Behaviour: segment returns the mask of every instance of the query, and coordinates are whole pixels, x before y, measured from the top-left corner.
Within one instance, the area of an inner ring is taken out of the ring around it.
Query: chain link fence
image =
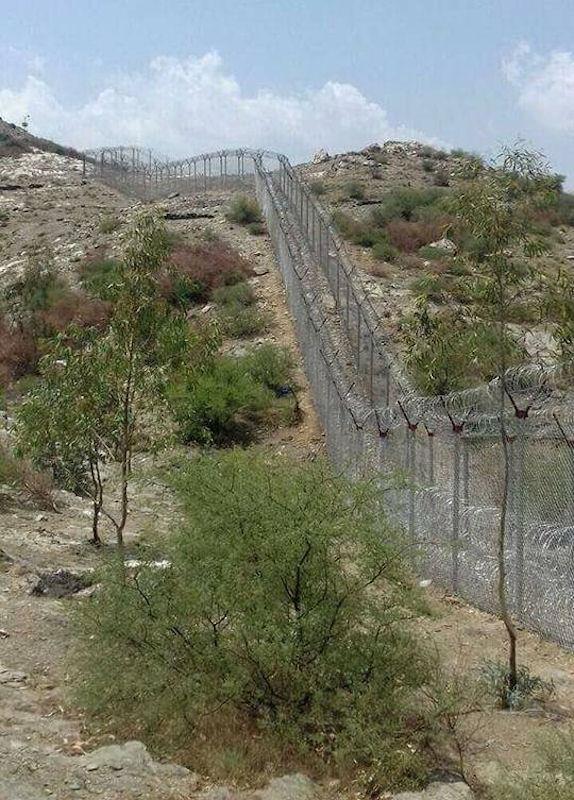
[[[85,154],[84,171],[148,200],[174,193],[189,194],[240,188],[255,189],[273,242],[317,409],[323,423],[329,455],[336,467],[353,475],[379,476],[388,514],[405,529],[411,555],[418,572],[485,610],[497,612],[498,541],[503,503],[506,499],[505,554],[509,605],[519,624],[574,649],[574,411],[562,398],[563,375],[558,370],[525,368],[509,375],[503,387],[499,382],[445,397],[420,397],[413,391],[398,356],[373,307],[364,286],[326,212],[285,156],[264,151],[240,150],[219,152],[173,162],[137,148],[114,148]]]

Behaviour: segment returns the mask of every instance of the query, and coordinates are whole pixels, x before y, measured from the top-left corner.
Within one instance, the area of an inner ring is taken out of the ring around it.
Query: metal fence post
[[[452,527],[451,536],[452,558],[452,571],[451,575],[452,587],[454,592],[458,592],[459,574],[460,513],[461,477],[461,439],[462,429],[457,425],[453,426],[454,444],[453,473],[452,498]]]

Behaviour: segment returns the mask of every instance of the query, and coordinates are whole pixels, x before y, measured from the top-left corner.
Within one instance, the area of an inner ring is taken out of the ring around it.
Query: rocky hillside
[[[38,152],[38,151],[70,156],[75,158],[79,158],[79,153],[72,148],[63,146],[50,140],[38,137],[28,132],[26,128],[6,121],[0,118],[0,159],[6,157],[17,157],[25,153]]]
[[[402,332],[411,317],[417,298],[426,298],[434,310],[459,308],[464,313],[471,300],[468,291],[465,268],[460,258],[469,242],[461,239],[449,207],[449,200],[470,168],[479,172],[485,168],[480,156],[460,150],[446,152],[421,144],[389,141],[381,145],[373,144],[360,151],[333,155],[320,150],[310,162],[299,167],[319,200],[328,207],[353,261],[361,271],[369,294],[399,349],[404,346]],[[544,241],[548,251],[534,262],[539,273],[551,283],[560,272],[571,276],[574,259],[574,197],[561,191],[556,207],[539,211],[532,221],[532,232]],[[555,357],[556,349],[553,339],[553,319],[541,319],[537,308],[521,308],[522,318],[516,318],[517,332],[521,334],[524,357],[535,361]]]

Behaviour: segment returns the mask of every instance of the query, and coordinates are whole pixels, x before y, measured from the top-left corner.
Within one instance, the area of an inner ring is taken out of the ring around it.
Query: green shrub
[[[343,237],[354,244],[364,247],[373,247],[379,240],[386,238],[384,232],[357,220],[341,211],[335,211],[333,215],[333,222]]]
[[[415,211],[423,207],[431,206],[443,198],[443,193],[440,188],[431,187],[422,189],[410,188],[399,188],[391,191],[386,194],[380,206],[374,209],[371,214],[371,218],[374,225],[383,227],[390,221],[396,219],[403,219],[408,221],[415,218]]]
[[[222,327],[223,334],[231,338],[238,339],[251,337],[264,332],[268,328],[269,322],[269,318],[267,314],[253,306],[245,306],[237,303],[224,306],[219,313],[218,317]]]
[[[228,286],[224,286],[214,290],[212,298],[218,305],[240,305],[245,307],[250,306],[255,304],[257,299],[254,291],[251,285],[244,281],[242,281]]]
[[[326,187],[323,181],[317,179],[313,179],[315,180],[310,181],[309,186],[312,193],[316,196],[323,196],[326,192]]]
[[[3,226],[7,224],[10,218],[9,212],[5,209],[0,209],[0,226]]]
[[[119,260],[111,258],[93,259],[87,259],[79,266],[79,275],[83,288],[91,294],[103,300],[108,301],[113,300],[115,296],[120,277],[120,270],[121,266]]]
[[[501,662],[486,661],[482,667],[480,677],[485,688],[501,708],[509,708],[515,710],[525,708],[534,700],[547,698],[554,693],[554,686],[552,682],[545,681],[538,676],[532,675],[526,666],[519,666],[517,672],[517,685],[511,692],[508,685],[508,666]]]
[[[101,590],[81,609],[77,627],[80,700],[91,709],[152,736],[166,748],[186,747],[191,763],[196,764],[195,750],[207,736],[213,753],[231,728],[240,741],[256,735],[259,749],[271,739],[286,759],[292,754],[332,773],[352,774],[373,797],[388,788],[415,788],[425,779],[426,767],[421,740],[421,703],[416,694],[430,667],[406,621],[421,609],[399,555],[404,545],[395,529],[382,518],[379,486],[336,477],[322,461],[301,463],[237,450],[230,453],[198,458],[180,471],[177,483],[185,518],[167,553],[170,567],[162,570],[144,565],[133,578],[116,566],[101,575]]]
[[[365,190],[363,186],[359,181],[355,180],[351,180],[344,184],[343,190],[344,194],[348,197],[352,199],[360,200],[364,199],[365,194]]]
[[[267,231],[265,224],[261,222],[252,222],[247,225],[248,232],[254,236],[259,236],[264,235]]]
[[[287,386],[292,384],[293,379],[294,361],[291,352],[285,348],[266,343],[260,347],[247,357],[248,368],[252,376],[263,385],[275,392]]]
[[[440,169],[435,172],[433,179],[433,184],[438,187],[448,187],[450,184],[450,178],[448,172],[444,169]]]
[[[252,223],[258,223],[262,221],[260,208],[255,198],[244,195],[236,195],[232,200],[225,217],[230,221],[243,225],[248,225]]]
[[[574,226],[574,194],[563,192],[558,195],[555,213],[556,211],[556,224]]]
[[[392,262],[397,258],[398,253],[395,247],[387,241],[383,239],[379,239],[374,245],[372,250],[374,258],[380,261]]]
[[[216,359],[210,368],[199,374],[179,379],[168,391],[169,401],[179,427],[181,437],[184,442],[195,442],[204,445],[228,446],[235,443],[245,444],[255,440],[259,428],[264,422],[266,412],[273,403],[273,393],[254,377],[243,358],[221,357]]]
[[[22,277],[11,287],[6,296],[7,302],[12,308],[12,316],[28,324],[34,316],[49,309],[68,292],[69,288],[63,279],[58,275],[50,252],[35,248],[29,255]]]
[[[420,293],[415,311],[403,319],[401,330],[406,352],[406,362],[415,383],[425,393],[439,395],[467,388],[477,383],[490,380],[497,375],[500,361],[500,341],[496,327],[485,322],[468,320],[461,311],[447,308],[433,312],[428,305],[429,301],[440,302],[444,300],[444,289],[443,276],[426,275],[414,283],[412,288]],[[505,345],[505,361],[510,367],[520,363],[524,355],[523,347],[518,340],[508,336]]]
[[[434,172],[435,170],[435,162],[431,159],[425,158],[422,162],[422,167],[425,172],[430,173]]]
[[[452,254],[451,251],[436,247],[432,247],[429,245],[425,245],[418,250],[418,255],[425,260],[438,261],[452,258]]]

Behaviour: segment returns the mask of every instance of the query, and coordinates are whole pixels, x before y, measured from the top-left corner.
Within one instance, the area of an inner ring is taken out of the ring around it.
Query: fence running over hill
[[[512,613],[521,624],[574,649],[574,410],[560,403],[560,373],[526,368],[508,376],[503,411],[497,383],[445,397],[420,397],[412,390],[360,278],[327,214],[285,156],[264,151],[240,150],[219,152],[172,162],[136,148],[114,148],[85,154],[85,171],[150,200],[176,192],[192,194],[244,186],[255,187],[277,254],[316,406],[324,426],[329,454],[336,466],[357,475],[379,472],[394,476],[385,490],[385,505],[407,531],[417,571],[485,610],[497,611],[497,542],[505,480],[505,450],[509,463],[506,542],[507,587]]]

